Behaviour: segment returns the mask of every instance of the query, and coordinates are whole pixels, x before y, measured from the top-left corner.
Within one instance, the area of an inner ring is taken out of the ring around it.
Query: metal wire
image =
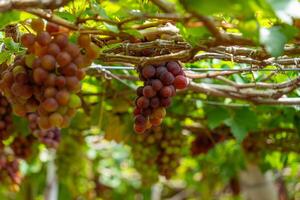
[[[300,68],[279,68],[273,69],[265,68],[261,69],[255,68],[244,68],[246,69],[238,68],[232,68],[228,69],[220,68],[185,68],[182,70],[187,71],[195,71],[200,72],[219,71],[224,71],[243,72],[252,72],[256,71],[267,72],[271,72],[290,71],[296,71],[300,72]],[[135,67],[125,66],[106,66],[98,65],[94,65],[91,67],[100,68],[106,70],[133,70],[137,69]]]

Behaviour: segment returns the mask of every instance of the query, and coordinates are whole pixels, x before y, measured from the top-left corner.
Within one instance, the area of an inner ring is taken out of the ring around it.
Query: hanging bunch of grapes
[[[195,156],[208,153],[209,150],[214,148],[216,144],[223,142],[226,138],[224,133],[223,135],[217,133],[211,132],[213,133],[203,133],[197,134],[196,138],[194,140],[191,145],[191,149],[190,150],[192,155]]]
[[[176,95],[176,89],[183,89],[187,87],[188,83],[187,79],[179,63],[174,61],[163,63],[153,65],[147,65],[139,68],[138,71],[140,75],[140,79],[144,82],[144,86],[139,87],[137,90],[137,98],[135,102],[136,107],[134,111],[135,119],[134,126],[134,130],[138,133],[142,133],[149,129],[153,126],[159,126],[166,114],[166,108],[171,105],[171,98]]]
[[[14,184],[12,185],[19,185],[21,182],[21,175],[19,169],[19,161],[14,155],[10,154],[7,153],[2,150],[0,150],[0,180],[2,183],[9,182]]]
[[[163,136],[159,143],[160,149],[160,153],[157,160],[157,163],[159,167],[159,173],[164,176],[168,179],[172,177],[176,171],[180,163],[180,160],[182,156],[182,150],[183,148],[186,144],[186,137],[179,132],[166,132]]]
[[[91,42],[89,35],[80,35],[78,39],[79,46],[68,41],[68,30],[62,28],[55,24],[51,23],[44,24],[43,20],[38,19],[32,21],[31,26],[36,33],[36,35],[32,33],[27,33],[21,36],[21,43],[28,49],[25,56],[17,57],[12,67],[6,70],[2,76],[1,86],[4,93],[11,103],[14,111],[17,115],[24,117],[31,113],[37,113],[37,122],[39,129],[46,130],[53,128],[60,128],[67,127],[71,118],[75,113],[77,108],[81,107],[81,99],[77,94],[81,89],[81,85],[80,80],[84,79],[85,73],[84,68],[90,65],[92,60],[96,58],[98,54],[98,50]],[[82,53],[80,47],[85,48],[85,53]]]
[[[136,169],[140,174],[143,185],[151,185],[158,181],[159,173],[158,168],[156,164],[158,155],[159,155],[159,149],[157,144],[162,137],[162,133],[159,131],[151,131],[146,134],[142,134],[135,136],[131,137],[132,139],[130,144],[134,163],[134,165]]]
[[[12,126],[12,110],[11,106],[6,98],[0,92],[0,139],[1,141],[7,139],[10,135],[13,127]]]

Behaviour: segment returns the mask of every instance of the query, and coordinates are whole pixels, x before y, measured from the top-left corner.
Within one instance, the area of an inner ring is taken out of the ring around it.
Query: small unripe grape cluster
[[[148,186],[153,184],[158,181],[159,173],[157,165],[156,166],[157,157],[159,154],[159,150],[157,145],[163,134],[159,131],[153,132],[155,131],[151,131],[146,134],[141,134],[133,136],[131,142],[132,154],[134,162],[134,166],[136,170],[140,173],[142,182],[143,185],[147,185]]]
[[[135,102],[136,107],[134,111],[135,120],[134,123],[134,130],[138,133],[142,133],[149,129],[153,126],[154,127],[159,126],[166,114],[166,108],[171,105],[171,98],[176,95],[176,89],[183,89],[187,87],[188,83],[187,79],[179,63],[174,61],[152,65],[147,65],[139,68],[140,79],[144,82],[144,86],[138,87],[137,92],[137,98]]]
[[[0,140],[4,140],[8,138],[9,137],[11,132],[13,128],[12,119],[12,110],[11,106],[6,98],[6,97],[1,94],[0,95]]]
[[[180,163],[180,160],[182,156],[182,149],[186,143],[186,137],[179,132],[172,132],[167,129],[163,129],[160,127],[156,127],[146,133],[133,136],[131,141],[132,153],[135,167],[142,177],[143,183],[150,183],[152,184],[159,179],[158,178],[160,174],[168,179],[172,177],[176,171]]]
[[[34,113],[31,113],[27,115],[27,118],[29,122],[29,128],[32,134],[38,138],[40,142],[41,142],[47,146],[48,147],[53,148],[57,148],[60,142],[61,134],[61,133],[60,129],[56,128],[56,127],[45,130],[41,129],[40,128],[38,124],[39,118],[38,114]]]
[[[81,99],[77,94],[81,89],[81,85],[80,81],[85,77],[85,72],[84,68],[90,65],[93,59],[98,56],[98,48],[92,43],[89,35],[80,35],[78,39],[78,45],[68,42],[68,30],[63,29],[57,25],[52,23],[44,24],[43,20],[38,19],[31,22],[31,27],[37,34],[28,33],[21,36],[21,43],[28,49],[26,55],[15,59],[14,65],[3,73],[1,84],[4,93],[12,104],[13,110],[17,115],[25,117],[28,113],[32,113],[36,112],[39,116],[38,121],[39,128],[45,130],[56,127],[59,128],[67,127],[71,118],[75,113],[77,108],[81,107]],[[83,54],[80,47],[85,48],[85,54]]]
[[[157,162],[159,169],[159,173],[164,176],[168,179],[172,177],[176,171],[180,163],[180,160],[182,156],[182,148],[185,146],[186,142],[186,137],[180,133],[178,132],[166,132],[163,136],[163,137],[160,141],[159,146],[160,144],[160,153],[158,157]]]

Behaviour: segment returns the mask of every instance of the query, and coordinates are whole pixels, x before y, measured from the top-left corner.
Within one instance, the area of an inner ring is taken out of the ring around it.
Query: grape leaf
[[[210,129],[213,129],[217,127],[223,123],[224,121],[230,117],[229,113],[225,108],[218,106],[212,106],[208,105],[204,107],[205,112],[208,119],[208,125]]]
[[[281,32],[279,27],[274,27],[270,28],[261,28],[260,31],[260,43],[266,46],[266,48],[267,52],[271,54],[272,56],[277,57],[281,55],[282,55],[284,46],[287,41],[287,39],[283,33]]]
[[[225,124],[229,126],[231,129],[232,133],[239,143],[240,142],[245,138],[245,137],[249,131],[253,131],[257,129],[258,123],[257,117],[255,113],[256,112],[254,112],[248,108],[244,107],[246,108],[241,108],[234,110],[233,114],[231,118],[225,121]]]
[[[20,12],[16,11],[12,11],[8,12],[0,13],[0,29],[1,29],[7,25],[11,23],[15,22],[20,19]]]

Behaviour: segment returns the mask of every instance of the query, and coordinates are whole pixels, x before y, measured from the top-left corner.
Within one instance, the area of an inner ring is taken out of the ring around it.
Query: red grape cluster
[[[226,139],[225,136],[226,135],[221,135],[213,132],[209,135],[204,133],[200,134],[198,134],[192,143],[191,150],[191,154],[194,156],[196,156],[200,154],[205,154],[217,144],[224,141]]]
[[[6,179],[7,181],[7,177],[15,184],[19,185],[21,182],[21,175],[19,169],[19,160],[15,157],[14,156],[2,151],[0,153],[0,178],[1,182],[5,182]]]
[[[142,133],[153,126],[159,126],[166,114],[166,108],[171,105],[171,97],[176,96],[176,89],[183,89],[187,87],[188,83],[187,79],[179,63],[174,61],[169,61],[171,62],[156,64],[158,65],[147,65],[143,67],[139,68],[140,79],[144,82],[144,86],[139,87],[137,90],[137,98],[135,102],[136,107],[134,111],[135,119],[134,130],[138,133]]]
[[[39,116],[35,113],[31,113],[27,115],[27,116],[29,123],[29,128],[34,136],[35,136],[44,144],[48,147],[55,148],[57,148],[60,141],[60,138],[61,134],[60,129],[56,128],[57,127],[51,128],[46,130],[40,129],[39,124],[38,126]]]
[[[13,151],[15,156],[19,158],[26,159],[29,157],[30,157],[32,148],[31,148],[35,140],[35,137],[31,134],[25,137],[21,136],[19,136],[15,137],[13,141],[10,145],[10,146]]]
[[[6,98],[1,93],[0,95],[0,140],[4,140],[8,138],[9,137],[12,130],[12,110],[11,106]]]
[[[98,50],[95,45],[91,44],[91,40],[89,35],[80,35],[78,39],[79,46],[68,41],[68,32],[63,31],[57,24],[49,23],[45,26],[44,22],[38,19],[31,22],[32,29],[36,31],[36,35],[29,33],[22,35],[21,42],[28,50],[26,55],[22,57],[17,57],[13,66],[5,71],[2,78],[1,85],[5,95],[12,104],[13,110],[17,115],[25,117],[29,113],[38,113],[38,122],[39,128],[45,130],[56,127],[59,128],[67,127],[71,118],[75,113],[77,108],[81,106],[81,99],[77,94],[81,89],[81,85],[80,80],[84,79],[85,73],[84,67],[89,66],[94,58],[98,57]],[[85,54],[82,53],[80,47],[85,48]]]
[[[180,163],[180,159],[182,156],[182,148],[185,146],[186,142],[186,137],[179,132],[168,132],[163,135],[162,141],[161,139],[160,142],[160,154],[157,160],[160,174],[164,176],[168,179],[172,177],[178,167]]]

